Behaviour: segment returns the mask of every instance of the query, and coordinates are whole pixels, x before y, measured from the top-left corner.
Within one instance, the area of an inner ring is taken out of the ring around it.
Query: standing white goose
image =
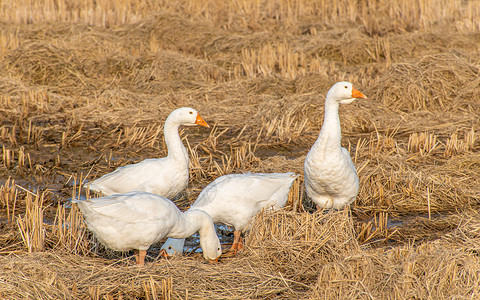
[[[164,135],[168,153],[167,157],[156,159],[147,159],[138,163],[120,167],[113,172],[105,175],[89,183],[85,184],[85,187],[95,191],[100,192],[107,196],[119,193],[123,193],[131,191],[141,191],[150,192],[168,198],[173,198],[187,186],[189,175],[189,159],[188,154],[179,136],[178,131],[180,125],[198,125],[210,127],[200,116],[196,110],[192,108],[184,107],[174,110],[168,117],[164,126]]]
[[[205,260],[216,261],[221,254],[221,248],[212,219],[208,214],[201,210],[193,209],[183,213],[169,199],[153,194],[145,192],[130,192],[105,197],[86,200],[77,200],[72,202],[77,203],[85,218],[88,227],[105,246],[117,251],[135,250],[137,264],[143,265],[147,249],[153,244],[165,237],[185,238],[198,231],[200,235],[200,242]]]
[[[325,208],[334,208],[338,209],[350,204],[354,201],[357,195],[359,187],[359,181],[356,170],[349,153],[345,148],[341,147],[341,132],[340,121],[338,112],[340,104],[347,104],[352,102],[358,98],[362,98],[366,99],[367,97],[353,87],[352,83],[346,82],[339,82],[334,84],[327,94],[325,105],[325,113],[324,120],[321,131],[318,138],[306,157],[304,165],[304,170],[306,193],[316,204],[318,210]]]
[[[242,231],[246,230],[251,220],[255,214],[264,208],[270,208],[277,209],[284,206],[288,198],[289,190],[293,182],[298,176],[291,172],[286,173],[258,173],[232,174],[219,177],[211,183],[203,190],[187,212],[191,210],[201,210],[207,212],[212,218],[214,222],[228,225],[234,227],[234,241],[230,250],[235,251],[243,249],[243,243],[241,237]],[[183,249],[184,240],[173,239],[169,238],[162,247],[170,256],[177,253],[182,253]]]

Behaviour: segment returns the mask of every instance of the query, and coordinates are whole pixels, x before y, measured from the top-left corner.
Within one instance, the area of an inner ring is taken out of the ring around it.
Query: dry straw
[[[51,226],[51,230],[48,235],[51,247],[60,251],[65,250],[74,254],[85,255],[90,253],[92,247],[90,239],[91,235],[87,230],[84,219],[76,205],[73,205],[67,215],[65,205],[58,205],[55,217],[54,222]]]
[[[319,264],[338,259],[348,252],[356,252],[359,248],[354,232],[353,223],[348,210],[338,212],[320,213],[298,213],[280,210],[275,212],[267,210],[257,215],[251,226],[251,230],[246,240],[246,245],[251,252],[266,265],[281,270],[281,273],[294,280],[306,283],[318,277],[317,268]]]
[[[44,204],[45,194],[37,191],[37,193],[27,193],[24,201],[26,206],[24,215],[19,215],[16,220],[24,245],[29,253],[33,252],[42,251],[45,249],[45,231],[43,215],[44,217]]]
[[[56,2],[51,1],[32,2],[25,0],[15,2],[15,5],[0,7],[0,18],[10,22],[23,23],[49,21],[81,22],[86,24],[106,27],[134,22],[146,16],[153,11],[164,11],[168,13],[178,13],[188,18],[195,18],[207,21],[222,27],[237,27],[236,23],[241,20],[242,27],[259,27],[267,20],[285,27],[293,27],[300,19],[310,16],[314,16],[322,22],[329,23],[354,22],[360,19],[372,33],[381,32],[378,19],[381,18],[396,30],[406,30],[414,28],[430,26],[444,19],[447,14],[453,16],[455,20],[463,20],[462,25],[467,28],[478,27],[478,16],[473,12],[478,11],[478,6],[471,2],[465,5],[458,1],[444,0],[439,2],[430,0],[408,1],[403,0],[391,1],[361,2],[349,0],[345,0],[328,3],[322,0],[310,1],[248,1],[240,0],[227,2],[216,0],[202,0],[190,1],[180,6],[177,2],[165,1],[159,1],[154,3],[142,4],[135,0],[124,1],[120,4],[107,0],[98,1],[94,3],[87,1],[80,1],[73,7],[65,0]],[[10,14],[13,9],[17,14]]]
[[[478,75],[480,70],[478,62],[470,61],[468,57],[463,57],[459,55],[447,53],[427,56],[415,61],[398,64],[393,65],[390,71],[385,75],[385,79],[378,84],[374,97],[382,100],[385,105],[405,111],[423,110],[434,111],[442,110],[443,111],[457,109],[470,103],[478,103],[480,99],[476,93],[480,82]]]
[[[406,299],[479,298],[478,222],[480,162],[479,141],[480,81],[478,56],[479,2],[446,0],[390,1],[221,1],[217,0],[175,1],[76,1],[38,1],[20,0],[0,3],[0,120],[0,299],[73,299],[194,299],[307,299]],[[158,244],[150,249],[146,268],[135,267],[129,253],[117,253],[104,248],[92,237],[76,207],[67,200],[87,196],[79,183],[112,171],[117,167],[166,154],[162,131],[163,121],[173,109],[183,106],[195,107],[213,128],[209,131],[193,128],[181,133],[190,156],[191,174],[188,189],[174,201],[185,211],[205,185],[224,174],[249,172],[295,172],[301,176],[294,182],[285,210],[258,214],[246,236],[246,251],[234,257],[223,257],[218,265],[204,264],[199,252],[169,260],[158,258]],[[302,174],[303,159],[319,134],[323,119],[323,102],[330,85],[339,80],[351,80],[369,99],[341,106],[342,145],[350,151],[360,178],[360,192],[350,211],[311,213],[313,204],[305,196]]]

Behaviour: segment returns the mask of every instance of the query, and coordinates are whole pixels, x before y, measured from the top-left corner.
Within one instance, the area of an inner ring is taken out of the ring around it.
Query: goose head
[[[348,104],[354,101],[359,98],[367,99],[367,97],[362,93],[354,88],[352,83],[344,81],[338,82],[331,87],[327,94],[327,98],[326,98],[328,102],[336,102],[342,104]]]
[[[202,239],[200,239],[200,243],[203,251],[203,254],[204,258],[210,262],[218,262],[218,260],[222,253],[222,250],[220,242],[218,238],[215,233],[215,237],[211,236],[211,237],[207,236]]]
[[[222,253],[221,245],[217,235],[213,221],[209,214],[201,210],[195,209],[190,209],[184,214],[187,214],[189,219],[192,220],[199,225],[200,245],[203,251],[204,258],[210,262],[216,262]]]
[[[198,125],[206,127],[210,127],[203,119],[195,109],[187,107],[183,107],[178,109],[177,109],[170,114],[167,119],[166,122],[171,123],[175,123],[180,125],[191,126]]]

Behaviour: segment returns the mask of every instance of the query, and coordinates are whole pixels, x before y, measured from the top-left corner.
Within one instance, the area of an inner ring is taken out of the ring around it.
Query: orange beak
[[[207,124],[198,113],[197,116],[197,117],[195,121],[195,124],[206,127],[210,128],[209,127],[211,126]]]
[[[352,87],[352,98],[360,98],[367,99],[367,97],[362,93],[356,89]]]
[[[218,262],[220,256],[218,257],[214,260],[210,260],[209,263],[213,263]]]

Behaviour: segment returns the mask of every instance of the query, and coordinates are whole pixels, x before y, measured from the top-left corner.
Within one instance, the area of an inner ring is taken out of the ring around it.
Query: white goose
[[[211,217],[203,211],[196,209],[191,209],[183,214],[170,199],[146,192],[130,192],[105,197],[86,200],[77,200],[72,202],[77,203],[85,218],[88,227],[105,246],[117,251],[123,251],[135,249],[136,263],[143,266],[147,248],[165,237],[185,238],[198,231],[200,235],[200,242],[205,260],[216,261],[221,254],[221,247]]]
[[[172,112],[168,117],[165,123],[164,130],[164,136],[168,151],[168,156],[158,159],[147,159],[138,163],[120,167],[113,172],[105,175],[89,183],[85,184],[85,187],[95,191],[100,192],[107,196],[119,193],[123,193],[131,191],[141,191],[150,192],[168,198],[173,198],[187,186],[189,175],[189,159],[188,154],[179,136],[178,131],[180,125],[198,125],[210,127],[200,116],[194,108],[183,107]]]
[[[242,231],[246,230],[251,220],[255,214],[264,208],[270,208],[277,209],[283,207],[288,199],[289,190],[293,182],[298,176],[291,172],[287,173],[257,173],[233,174],[222,176],[218,178],[207,186],[200,194],[197,199],[187,211],[194,210],[201,210],[207,212],[212,218],[214,222],[228,225],[234,227],[234,241],[230,250],[235,252],[244,248],[241,236]],[[169,238],[162,247],[169,255],[180,253],[181,254],[183,250],[184,240],[173,239]]]
[[[304,165],[304,170],[306,193],[316,204],[318,210],[325,208],[334,208],[338,209],[350,204],[354,201],[357,195],[359,187],[359,181],[356,170],[349,153],[345,148],[341,147],[341,130],[339,116],[338,112],[340,104],[347,104],[352,102],[358,98],[362,98],[366,99],[367,97],[353,87],[352,83],[346,82],[338,82],[332,86],[327,95],[325,103],[325,116],[321,131],[318,138],[306,157]]]

